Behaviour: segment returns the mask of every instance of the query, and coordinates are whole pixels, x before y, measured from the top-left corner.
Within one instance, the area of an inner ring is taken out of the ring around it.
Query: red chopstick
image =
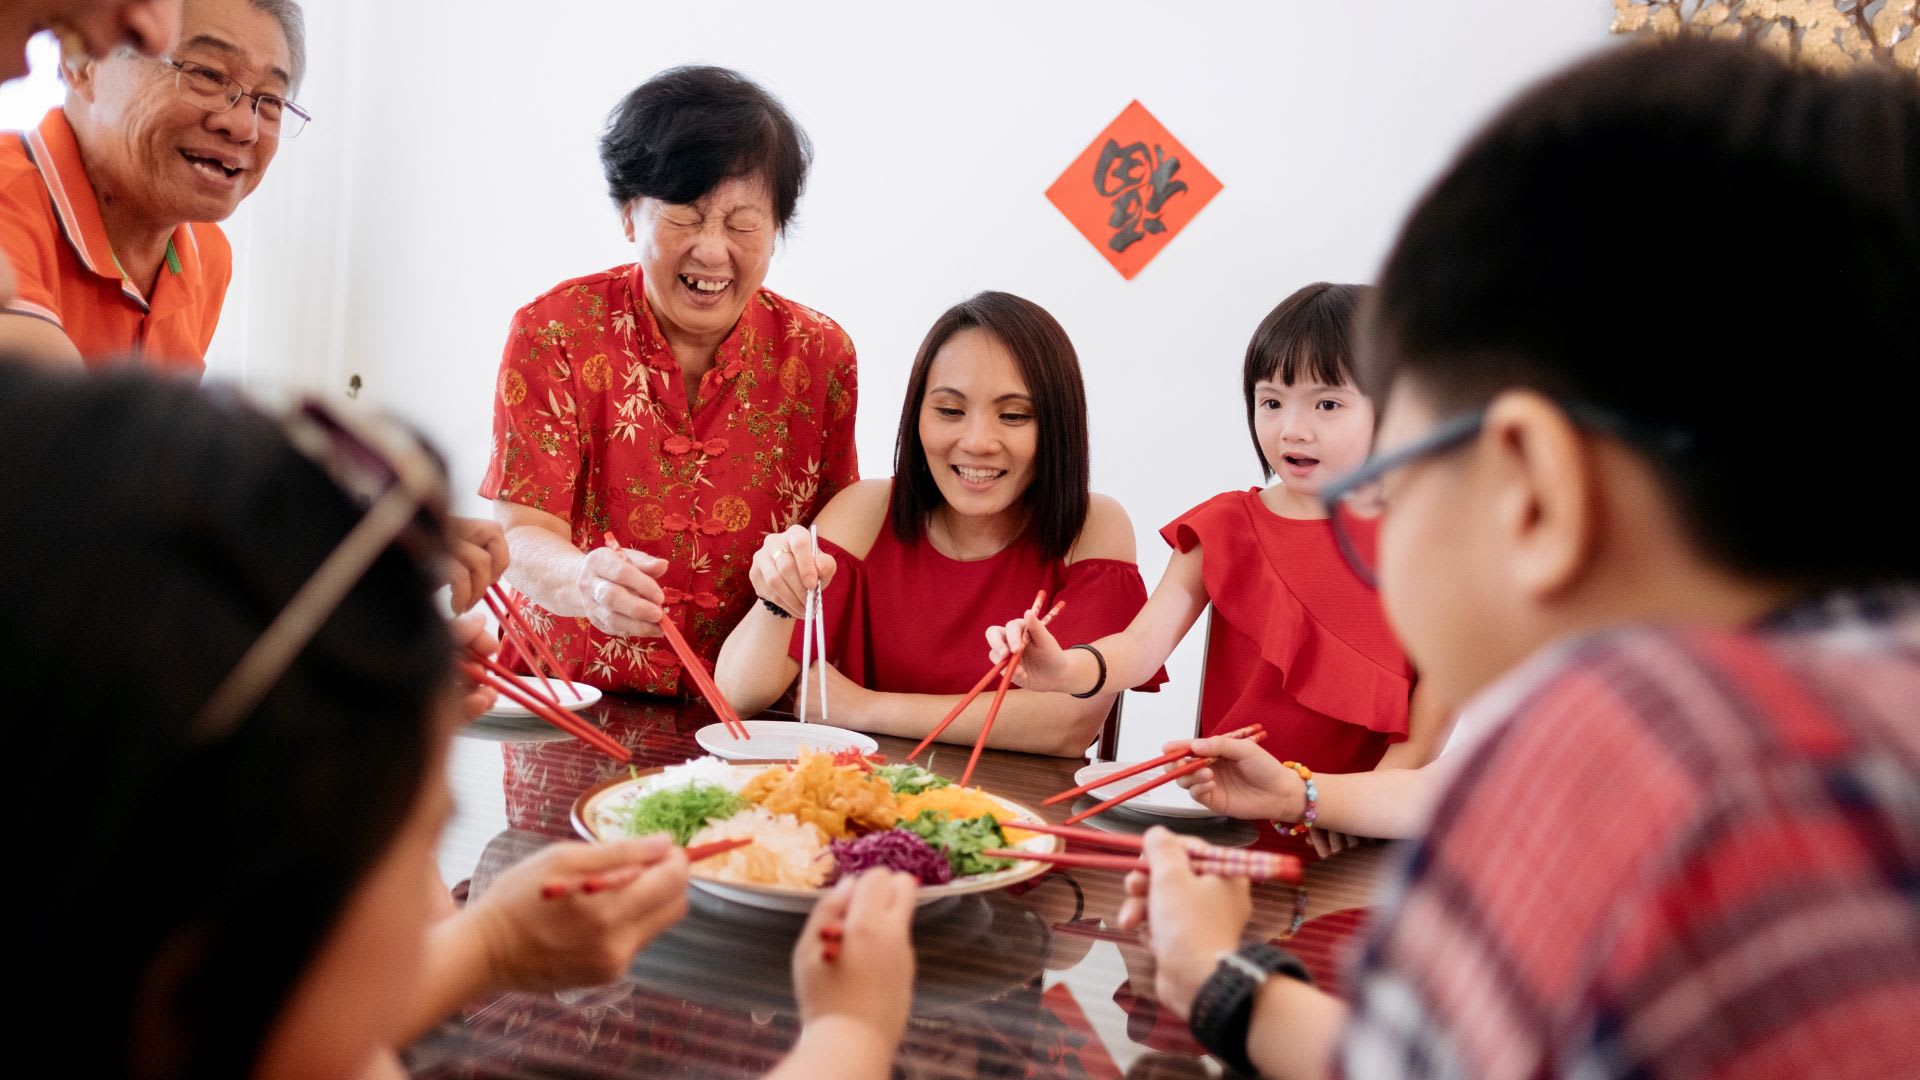
[[[621,887],[638,877],[645,867],[632,866],[604,874],[589,874],[580,883],[579,892],[592,893]],[[734,850],[752,843],[753,837],[736,837],[685,848],[688,863],[693,863]],[[542,887],[542,899],[556,899],[569,895],[574,888],[567,882],[552,882]]]
[[[820,927],[819,936],[822,942],[822,961],[831,964],[837,961],[844,937],[844,928],[839,921],[831,921]]]
[[[1062,824],[1073,825],[1164,784],[1212,765],[1217,759],[1209,757],[1199,757],[1149,780],[1114,797],[1099,803],[1088,809],[1067,818]],[[1266,732],[1262,730],[1249,737],[1249,741],[1258,742],[1264,739]]]
[[[491,658],[469,652],[470,659],[461,664],[469,678],[478,684],[491,686],[499,693],[520,704],[553,725],[624,763],[632,759],[631,751],[597,728],[562,708],[535,695],[511,672]]]
[[[529,668],[541,677],[543,685],[548,683],[542,668],[543,663],[550,667],[555,677],[562,679],[576,700],[584,700],[574,683],[572,672],[560,663],[543,639],[527,624],[510,597],[497,584],[491,587],[484,599],[500,623],[503,634],[514,637],[521,652],[525,654]],[[557,695],[552,695],[554,700],[558,701]]]
[[[992,667],[956,704],[950,711],[903,760],[910,761],[929,746],[983,692],[988,684],[1004,672],[1011,670],[1018,656],[1018,652],[1012,652]],[[1064,607],[1065,602],[1061,600],[1041,621],[1044,626]],[[1044,601],[1045,592],[1043,589],[1036,598],[1035,607]],[[973,758],[979,757],[977,749]]]
[[[1009,688],[1012,676],[1024,651],[1024,642],[1021,647],[1012,651],[1002,666],[1002,672],[997,690],[989,706],[971,752],[967,765],[959,781],[959,786],[966,787],[988,740],[990,733]],[[1065,601],[1059,601],[1045,618],[1050,619],[1065,606]],[[1043,589],[1036,598],[1035,610],[1045,601],[1045,593]]]
[[[1166,753],[1160,756],[1103,776],[1089,782],[1061,792],[1044,799],[1040,805],[1053,805],[1112,783],[1190,756],[1190,750],[1183,749]],[[1260,724],[1252,724],[1220,737],[1243,738],[1263,729]]]
[[[1302,874],[1302,865],[1297,857],[1278,853],[1232,849],[1215,849],[1220,855],[1190,856],[1195,872],[1224,877],[1239,877],[1258,882],[1273,881],[1298,882]],[[1135,855],[1059,852],[1037,852],[1017,850],[995,849],[980,852],[983,857],[1049,862],[1055,865],[1126,871],[1151,871],[1148,861]]]
[[[730,734],[739,741],[752,738],[737,713],[721,693],[704,664],[690,646],[663,608],[663,617],[659,625],[663,636],[678,657],[685,672],[692,677],[697,689],[706,699]],[[617,551],[622,549],[616,537],[609,531],[603,535],[605,545]]]

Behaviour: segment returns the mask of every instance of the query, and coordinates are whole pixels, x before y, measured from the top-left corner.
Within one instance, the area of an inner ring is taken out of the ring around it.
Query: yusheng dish
[[[1020,820],[1021,812],[984,791],[960,787],[914,764],[880,765],[851,751],[835,755],[802,751],[799,761],[761,766],[730,764],[709,757],[609,785],[605,792],[589,792],[575,810],[584,833],[604,838],[667,830],[685,847],[738,837],[752,837],[753,843],[693,865],[692,877],[725,885],[815,891],[843,876],[881,865],[915,874],[925,887],[948,888],[1028,875],[1029,866],[980,853],[1018,845],[1037,835],[1001,824]]]

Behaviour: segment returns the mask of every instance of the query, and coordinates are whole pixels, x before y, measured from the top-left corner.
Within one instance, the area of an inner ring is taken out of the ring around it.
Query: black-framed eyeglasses
[[[1338,547],[1352,571],[1371,587],[1379,584],[1370,560],[1361,550],[1353,535],[1355,519],[1376,520],[1387,511],[1383,482],[1387,475],[1408,465],[1458,449],[1478,436],[1486,423],[1486,406],[1444,419],[1424,435],[1392,451],[1375,456],[1322,491],[1322,500]],[[1689,431],[1640,423],[1599,407],[1562,402],[1559,407],[1576,426],[1610,434],[1663,455],[1676,456],[1690,451],[1695,436]]]
[[[261,129],[285,140],[297,137],[312,117],[301,107],[278,95],[253,91],[218,69],[195,62],[163,57],[158,61],[174,69],[177,88],[185,99],[210,112],[222,112],[233,107],[243,97],[250,98]]]
[[[371,417],[346,416],[310,399],[283,416],[281,426],[294,448],[321,468],[351,498],[368,507],[363,516],[295,592],[208,699],[195,720],[194,731],[203,739],[219,739],[252,713],[380,555],[397,542],[424,568],[436,566],[447,554],[448,481],[441,460],[409,429]]]

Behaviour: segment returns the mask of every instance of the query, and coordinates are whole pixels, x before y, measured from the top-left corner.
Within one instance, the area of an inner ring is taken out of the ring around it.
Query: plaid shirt
[[[1634,631],[1599,636],[1563,653],[1547,673],[1535,668],[1517,708],[1456,775],[1428,837],[1413,849],[1380,930],[1365,951],[1336,1071],[1353,1077],[1424,1076],[1497,1080],[1526,1077],[1920,1077],[1920,592],[1835,596],[1745,633]]]

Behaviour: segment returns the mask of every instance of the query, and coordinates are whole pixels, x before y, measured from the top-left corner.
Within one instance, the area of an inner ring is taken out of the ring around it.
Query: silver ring
[[[789,554],[789,549],[783,548],[775,551],[772,556],[772,561],[777,565],[782,558]]]
[[[600,580],[595,583],[592,591],[593,601],[597,604],[604,606],[607,582],[604,580]]]

